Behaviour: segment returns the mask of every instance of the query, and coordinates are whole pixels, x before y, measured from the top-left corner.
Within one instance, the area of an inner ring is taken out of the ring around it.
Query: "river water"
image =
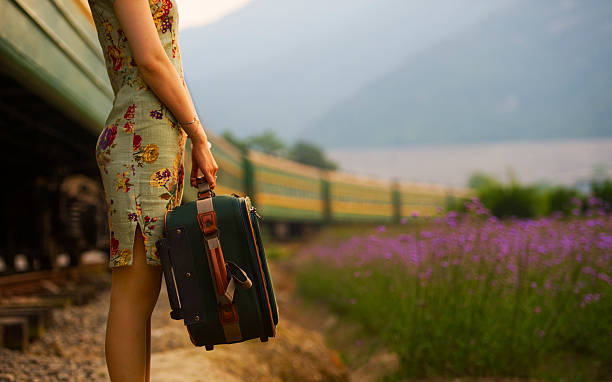
[[[400,180],[436,183],[452,186],[466,186],[470,175],[475,171],[485,172],[505,183],[509,181],[512,172],[522,184],[530,184],[538,182],[575,186],[584,189],[595,174],[612,177],[612,138],[599,138],[595,139],[583,139],[459,144],[380,148],[346,148],[326,149],[327,155],[341,166],[343,171],[355,174],[385,179],[396,178]]]

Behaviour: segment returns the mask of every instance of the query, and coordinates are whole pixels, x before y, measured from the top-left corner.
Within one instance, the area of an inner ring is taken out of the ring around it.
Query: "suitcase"
[[[171,309],[170,318],[184,321],[192,343],[196,346],[205,346],[206,350],[212,350],[215,344],[228,344],[258,338],[263,342],[275,336],[278,319],[277,306],[260,232],[259,221],[260,217],[248,196],[228,195],[215,195],[202,176],[197,179],[198,191],[198,200],[181,205],[167,212],[164,221],[164,235],[156,243],[160,256]]]

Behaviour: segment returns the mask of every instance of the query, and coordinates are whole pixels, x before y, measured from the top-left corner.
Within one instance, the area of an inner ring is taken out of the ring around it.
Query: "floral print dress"
[[[162,265],[155,244],[163,232],[164,218],[166,211],[180,204],[182,199],[184,179],[184,150],[187,134],[178,126],[176,118],[158,98],[142,79],[129,47],[128,41],[114,12],[112,0],[88,0],[105,60],[108,74],[114,94],[114,101],[96,145],[95,155],[100,172],[107,202],[110,234],[110,249],[109,268],[133,264],[133,243],[137,225],[141,227],[146,253],[146,263],[150,265]],[[176,0],[149,0],[151,12],[161,42],[167,55],[182,78],[183,73],[180,52],[178,46],[178,14]]]

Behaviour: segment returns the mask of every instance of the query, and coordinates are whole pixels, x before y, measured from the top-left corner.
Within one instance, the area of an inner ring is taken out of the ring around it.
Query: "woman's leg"
[[[135,234],[133,252],[133,264],[112,269],[111,290],[110,303],[106,331],[105,353],[108,371],[112,382],[144,382],[147,375],[147,350],[148,346],[147,337],[150,327],[147,322],[150,317],[158,298],[161,286],[162,268],[146,264],[143,238],[139,224]]]
[[[149,316],[147,320],[146,337],[146,361],[145,378],[145,382],[150,382],[150,374],[151,352],[151,316]]]

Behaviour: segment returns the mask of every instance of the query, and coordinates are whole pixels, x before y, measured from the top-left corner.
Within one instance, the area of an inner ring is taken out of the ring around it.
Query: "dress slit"
[[[134,232],[132,236],[132,245],[131,258],[129,261],[130,266],[134,263],[135,253],[135,245],[137,238],[138,233],[140,228],[140,235],[143,236],[144,234],[142,231],[142,229],[139,221],[137,221],[135,225]],[[143,243],[143,249],[144,247],[144,237],[142,237]],[[146,259],[146,254],[145,257]]]

